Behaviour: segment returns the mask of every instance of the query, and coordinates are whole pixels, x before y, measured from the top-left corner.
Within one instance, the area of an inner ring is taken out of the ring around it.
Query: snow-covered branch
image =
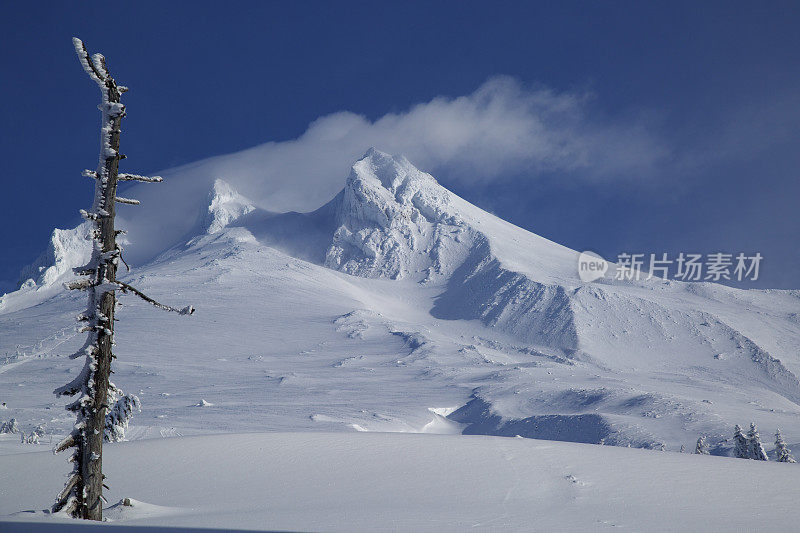
[[[106,78],[108,74],[103,60],[103,72],[100,72],[95,64],[94,59],[89,54],[85,47],[84,43],[77,37],[73,37],[72,41],[81,64],[88,75],[97,83],[103,87]]]
[[[91,63],[95,70],[99,73],[99,77],[104,80],[108,78],[109,76],[105,63],[105,58],[101,53],[96,53],[91,56]]]
[[[140,201],[135,199],[131,199],[122,197],[115,197],[115,202],[120,203],[132,205],[139,205]]]
[[[77,433],[73,431],[73,432],[59,442],[53,449],[53,453],[56,454],[67,449],[71,447],[76,446],[77,442],[76,437],[77,437]]]
[[[81,279],[70,282],[64,283],[64,287],[68,290],[87,290],[92,284],[92,280],[88,279]]]
[[[190,315],[194,313],[195,309],[192,305],[179,309],[163,304],[162,304],[146,295],[137,289],[121,281],[116,281],[117,284],[122,292],[125,293],[130,292],[141,298],[145,301],[163,310],[171,312],[175,312],[181,315]]]
[[[119,181],[135,181],[155,183],[164,181],[161,176],[152,176],[152,177],[134,174],[125,173],[121,173],[117,176]]]

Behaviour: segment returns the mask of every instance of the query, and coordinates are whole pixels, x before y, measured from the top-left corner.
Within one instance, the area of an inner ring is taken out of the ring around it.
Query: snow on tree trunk
[[[97,171],[84,173],[95,179],[94,203],[90,211],[81,214],[94,223],[92,256],[88,264],[75,271],[88,277],[67,286],[88,291],[88,309],[78,318],[87,324],[81,329],[88,333],[87,340],[78,355],[86,356],[83,371],[75,380],[55,391],[57,395],[79,395],[78,399],[66,407],[76,413],[77,421],[71,434],[55,449],[76,448],[73,455],[74,469],[64,489],[57,499],[53,509],[87,519],[102,520],[102,448],[106,414],[113,339],[116,271],[119,253],[114,225],[115,205],[119,160],[123,157],[119,152],[120,128],[125,107],[120,103],[120,95],[125,89],[118,86],[107,70],[104,57],[98,53],[90,57],[81,41],[75,37],[73,43],[84,70],[100,87],[102,99],[99,107],[102,113],[100,158]]]
[[[131,292],[164,309],[190,315],[194,309],[190,307],[179,310],[158,303],[132,287],[115,280],[121,249],[116,243],[115,206],[116,202],[134,204],[139,202],[116,196],[118,179],[159,183],[161,178],[119,173],[119,162],[126,157],[119,152],[121,119],[125,116],[125,106],[120,103],[120,96],[128,89],[118,85],[107,69],[105,59],[100,53],[90,56],[81,40],[73,37],[75,50],[86,73],[99,86],[101,93],[101,147],[97,171],[85,171],[84,175],[95,179],[94,201],[90,211],[80,211],[93,225],[91,234],[93,247],[90,262],[74,271],[85,278],[65,285],[69,289],[85,290],[88,294],[88,309],[77,318],[86,325],[80,330],[88,334],[84,346],[71,358],[85,357],[83,370],[73,381],[54,391],[56,395],[78,396],[66,409],[76,413],[76,423],[71,433],[55,447],[54,452],[75,448],[72,458],[74,468],[53,506],[53,511],[91,520],[102,520],[102,501],[103,497],[102,450],[106,434],[109,394],[114,395],[117,390],[110,380],[116,298],[115,289]],[[117,401],[112,412],[112,433],[121,430],[123,435],[134,406],[138,407],[138,399],[127,399],[121,406]]]
[[[775,442],[776,450],[776,459],[778,462],[795,463],[796,461],[792,455],[790,450],[787,446],[779,429],[778,429],[775,436],[776,438]]]
[[[747,438],[748,446],[748,458],[756,460],[766,461],[769,459],[761,442],[759,433],[755,424],[751,423]]]

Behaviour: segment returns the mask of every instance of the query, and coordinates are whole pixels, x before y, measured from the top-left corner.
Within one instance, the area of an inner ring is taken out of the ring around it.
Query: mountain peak
[[[442,268],[438,259],[444,247],[463,247],[440,237],[444,234],[450,235],[451,231],[444,231],[444,226],[461,226],[461,221],[451,204],[451,194],[430,175],[417,169],[405,157],[392,155],[370,148],[363,157],[354,164],[343,191],[338,199],[336,221],[337,229],[325,260],[326,266],[352,274],[367,277],[422,277],[428,279]]]
[[[25,282],[24,285],[28,287],[34,286],[41,287],[54,286],[57,282],[73,277],[72,268],[85,264],[89,261],[92,251],[91,231],[92,227],[90,223],[85,222],[72,229],[54,229],[52,233],[46,249],[34,263],[23,268],[20,274],[20,282]]]
[[[215,181],[209,194],[209,200],[208,211],[205,224],[207,233],[211,234],[219,232],[236,219],[254,210],[255,209],[250,200],[240,194],[224,180],[217,178]]]
[[[438,184],[432,176],[417,169],[403,156],[397,156],[382,152],[372,147],[352,166],[352,171],[348,179],[348,186],[359,181],[367,184],[378,185],[395,195],[410,185]],[[403,201],[398,196],[397,201]]]

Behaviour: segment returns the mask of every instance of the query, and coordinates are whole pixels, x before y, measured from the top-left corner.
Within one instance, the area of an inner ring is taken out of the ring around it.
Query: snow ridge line
[[[484,235],[477,231],[478,236],[467,258],[453,273],[443,294],[439,296],[431,312],[434,317],[445,319],[480,319],[486,326],[494,327],[511,334],[525,342],[572,352],[580,350],[579,337],[570,295],[564,287],[536,282],[523,274],[506,269],[492,253],[490,244]]]
[[[728,331],[739,344],[750,353],[751,360],[768,379],[771,385],[772,390],[796,404],[800,406],[800,381],[794,373],[784,366],[782,362],[771,355],[754,341],[716,316],[712,315],[724,329]]]

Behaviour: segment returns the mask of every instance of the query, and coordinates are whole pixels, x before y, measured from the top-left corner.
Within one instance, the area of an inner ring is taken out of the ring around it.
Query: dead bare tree
[[[81,211],[82,216],[93,223],[93,250],[89,264],[74,270],[82,278],[66,285],[68,289],[86,290],[88,294],[88,309],[77,318],[86,324],[80,330],[88,333],[84,346],[71,358],[85,356],[85,364],[80,374],[68,384],[55,390],[56,395],[79,396],[66,408],[76,413],[77,421],[70,435],[57,445],[54,453],[70,448],[76,449],[71,459],[74,464],[73,470],[53,507],[53,512],[63,512],[77,518],[102,520],[102,501],[103,497],[102,450],[109,396],[118,390],[110,381],[116,300],[115,289],[133,293],[162,309],[189,316],[195,311],[191,306],[180,309],[162,305],[126,284],[115,280],[121,251],[115,237],[123,232],[115,229],[115,203],[138,204],[137,200],[116,197],[118,181],[161,182],[162,178],[119,173],[119,162],[126,157],[119,152],[121,119],[125,116],[125,106],[120,103],[120,97],[128,88],[117,84],[108,71],[104,56],[96,54],[90,56],[81,40],[73,37],[74,47],[84,70],[99,87],[102,95],[101,151],[97,171],[84,171],[84,175],[95,179],[95,192],[93,205],[90,211]]]

